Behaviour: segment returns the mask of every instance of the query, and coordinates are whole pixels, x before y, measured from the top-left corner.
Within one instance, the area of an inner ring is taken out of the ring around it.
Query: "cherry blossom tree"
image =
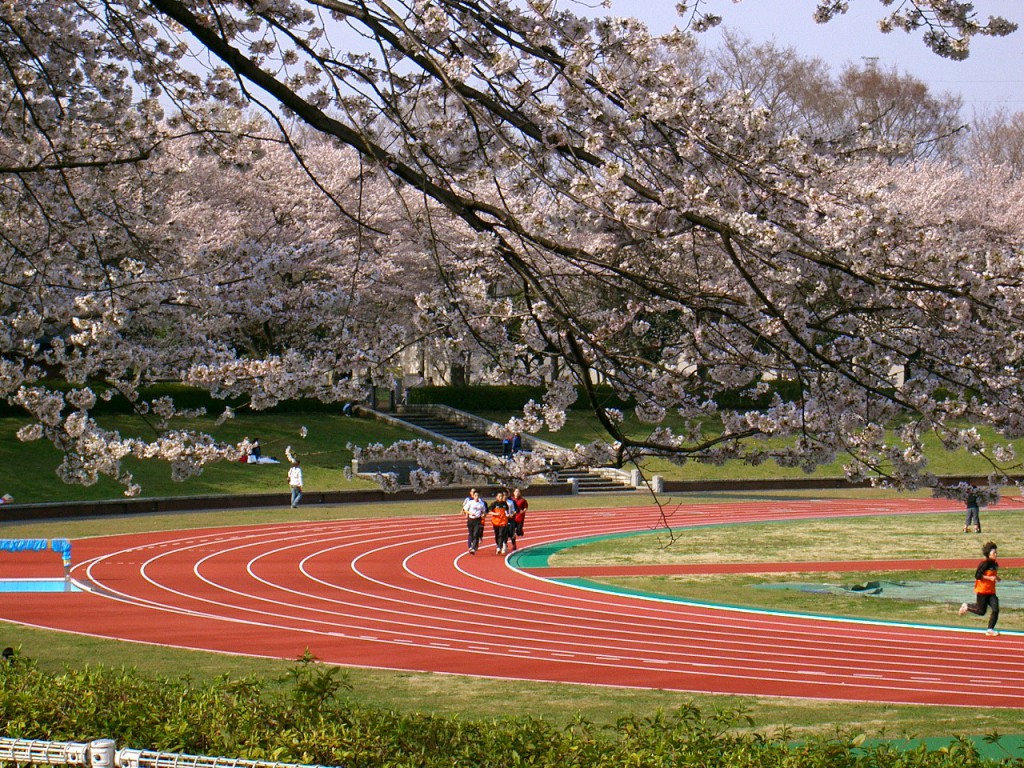
[[[8,2],[2,29],[9,64],[1,80],[12,130],[7,193],[24,211],[5,239],[4,314],[13,321],[1,347],[0,391],[25,406],[37,421],[22,436],[46,434],[71,452],[70,479],[120,474],[119,459],[129,454],[172,459],[184,474],[231,452],[201,436],[170,432],[148,443],[106,433],[89,417],[95,379],[132,394],[142,382],[171,377],[224,393],[248,393],[258,407],[303,393],[331,399],[354,393],[353,370],[376,367],[396,349],[384,315],[412,297],[416,333],[430,343],[481,350],[505,379],[550,382],[544,403],[531,403],[514,425],[524,431],[563,423],[566,409],[581,391],[610,436],[566,458],[580,463],[633,461],[654,453],[681,461],[774,460],[810,469],[845,452],[851,477],[868,473],[908,487],[928,478],[920,449],[922,433],[937,430],[951,444],[987,451],[961,423],[989,424],[1013,436],[1021,433],[1021,217],[996,223],[946,199],[934,210],[917,202],[937,193],[930,177],[892,176],[855,155],[822,152],[809,138],[778,131],[772,111],[743,92],[713,90],[692,75],[693,37],[682,30],[655,38],[636,20],[580,17],[549,2],[243,0],[58,0],[46,3]],[[890,25],[927,29],[926,43],[941,54],[960,58],[973,34],[1008,34],[1006,21],[977,22],[967,3],[919,0],[889,18]],[[642,437],[626,433],[594,387],[609,383],[653,428]],[[466,457],[417,445],[426,485],[456,476]],[[195,208],[175,197],[165,175],[190,176],[217,197]],[[52,370],[76,386],[67,396],[38,384]],[[178,141],[217,160],[212,166],[175,153]],[[264,167],[289,169],[281,190],[258,173]],[[404,294],[395,283],[396,269],[420,274]],[[777,380],[796,386],[798,398],[771,397]],[[374,273],[385,291],[341,279]],[[822,2],[817,11],[824,20],[846,4]],[[261,195],[231,195],[232,178]],[[144,404],[166,420],[172,404]],[[730,409],[719,404],[740,396],[752,404]],[[904,425],[895,437],[885,429],[898,416]],[[160,105],[173,105],[172,119],[161,120]],[[666,427],[669,412],[684,426]]]

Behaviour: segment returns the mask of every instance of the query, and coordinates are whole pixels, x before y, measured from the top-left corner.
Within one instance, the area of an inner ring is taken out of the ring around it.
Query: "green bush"
[[[413,404],[441,404],[472,413],[502,411],[519,411],[530,399],[541,403],[545,391],[543,387],[511,386],[472,386],[468,387],[430,386],[411,389],[408,393],[408,403]],[[785,401],[793,401],[799,398],[802,392],[799,382],[787,380],[769,381],[767,391],[755,397],[746,389],[720,393],[714,398],[718,407],[727,410],[746,410],[763,408],[770,404],[773,397],[777,394]],[[602,385],[595,388],[598,401],[603,407],[627,410],[634,407],[634,402],[621,398],[610,386]],[[590,402],[581,394],[572,406],[572,410],[591,410]]]
[[[802,387],[798,381],[781,379],[766,381],[767,387],[765,392],[756,396],[751,395],[748,389],[730,391],[718,393],[714,399],[719,409],[742,411],[764,409],[770,404],[773,398],[777,395],[785,402],[794,402],[802,396]]]
[[[613,727],[601,728],[580,719],[561,729],[528,715],[505,715],[469,720],[424,714],[409,715],[366,707],[356,701],[344,673],[304,656],[283,680],[221,678],[209,684],[188,679],[149,678],[134,670],[96,667],[45,674],[32,661],[16,654],[12,661],[0,665],[0,735],[11,738],[71,741],[111,738],[121,747],[237,758],[352,767],[428,768],[473,767],[596,768],[727,765],[731,768],[791,767],[972,768],[986,764],[965,741],[962,749],[897,751],[886,744],[866,748],[861,738],[834,737],[793,744],[784,735],[772,738],[738,729],[749,724],[740,711],[722,710],[708,714],[691,705],[647,719],[624,717]]]
[[[408,391],[408,403],[413,404],[442,404],[468,412],[493,411],[518,411],[529,401],[542,402],[546,388],[520,385],[494,386],[481,386],[468,387],[432,386],[414,388]],[[179,409],[204,409],[210,414],[219,414],[227,405],[238,409],[247,401],[243,398],[216,399],[205,390],[170,382],[140,388],[140,395],[145,401],[163,397],[171,397]],[[742,410],[765,407],[776,392],[786,401],[796,400],[801,394],[798,382],[780,381],[771,382],[767,393],[753,398],[744,389],[720,394],[715,398],[719,408]],[[325,403],[309,397],[281,402],[263,413],[341,413],[342,403]],[[96,415],[129,414],[133,412],[131,404],[118,393],[108,401],[99,400],[93,410]],[[633,408],[633,402],[623,399],[609,386],[601,385],[594,388],[601,406],[623,410]],[[25,413],[20,407],[0,400],[0,416],[19,416]],[[581,394],[572,406],[572,410],[590,410],[590,402]],[[47,387],[66,392],[72,388],[66,382],[48,382]],[[378,396],[383,403],[387,401],[387,392],[382,391]],[[92,385],[97,394],[102,388]]]
[[[224,399],[216,398],[205,390],[178,383],[168,382],[139,388],[140,396],[143,401],[151,401],[163,397],[171,397],[179,410],[204,409],[208,414],[219,415],[226,406],[240,408],[247,402],[247,398],[236,397]],[[310,398],[301,398],[282,402],[261,413],[341,413],[343,403],[334,402],[326,403]],[[98,399],[91,412],[97,415],[124,415],[135,413],[132,405],[122,394],[115,394],[108,400]],[[26,412],[19,406],[0,400],[0,416],[23,416]],[[50,389],[65,392],[74,388],[67,383],[50,381],[45,383]],[[91,388],[99,395],[105,388],[91,383]]]
[[[546,388],[518,385],[496,386],[469,386],[468,387],[430,386],[411,389],[408,393],[408,403],[413,404],[441,404],[472,413],[484,411],[520,411],[528,401],[542,402]],[[605,407],[622,409],[632,407],[630,403],[623,400],[609,386],[598,386],[596,390],[599,401]],[[571,408],[578,410],[590,410],[590,404],[581,394]]]

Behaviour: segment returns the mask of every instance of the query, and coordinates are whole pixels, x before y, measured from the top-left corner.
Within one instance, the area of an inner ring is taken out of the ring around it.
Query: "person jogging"
[[[484,518],[488,510],[486,502],[482,500],[476,488],[470,490],[469,494],[464,501],[463,508],[467,524],[467,542],[469,554],[475,554],[480,544],[483,534],[483,528]]]
[[[524,524],[526,515],[528,508],[528,502],[519,488],[515,488],[507,500],[510,518],[509,521],[509,538],[513,550],[517,549],[517,538],[524,535]]]
[[[977,567],[975,573],[975,582],[976,604],[963,603],[958,612],[961,617],[968,612],[981,616],[989,612],[988,628],[985,633],[990,636],[995,636],[999,634],[995,628],[999,618],[999,602],[996,593],[996,585],[1000,578],[998,574],[997,545],[993,542],[988,542],[982,546],[982,552],[985,558]]]
[[[507,498],[505,490],[498,490],[495,501],[490,504],[488,509],[494,534],[496,549],[496,554],[503,554],[507,553],[509,517]]]

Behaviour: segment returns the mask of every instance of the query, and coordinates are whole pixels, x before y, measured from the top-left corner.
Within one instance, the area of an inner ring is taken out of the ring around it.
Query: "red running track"
[[[0,620],[108,638],[265,657],[296,658],[307,649],[324,662],[353,666],[712,693],[963,706],[984,689],[986,706],[1024,708],[1024,636],[1011,633],[988,639],[978,629],[932,628],[763,613],[594,592],[514,569],[490,548],[471,557],[465,550],[465,527],[460,516],[263,525],[107,537],[75,541],[73,577],[87,592],[3,594]],[[826,517],[952,512],[950,502],[920,499],[856,502],[847,500],[693,505],[674,510],[673,527]],[[524,545],[537,546],[597,534],[648,530],[660,526],[657,508],[633,508],[548,512],[531,510]],[[18,553],[0,556],[0,577],[9,577]]]

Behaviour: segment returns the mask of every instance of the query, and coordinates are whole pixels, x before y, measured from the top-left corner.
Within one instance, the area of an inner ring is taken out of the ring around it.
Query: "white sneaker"
[[[968,605],[967,603],[963,603],[960,607],[958,611],[958,615],[963,616],[968,610]]]
[[[998,636],[999,634],[998,630],[992,629],[987,629],[985,634],[988,636]]]
[[[502,552],[501,548],[499,547],[497,548],[496,549],[496,554],[501,554]]]

